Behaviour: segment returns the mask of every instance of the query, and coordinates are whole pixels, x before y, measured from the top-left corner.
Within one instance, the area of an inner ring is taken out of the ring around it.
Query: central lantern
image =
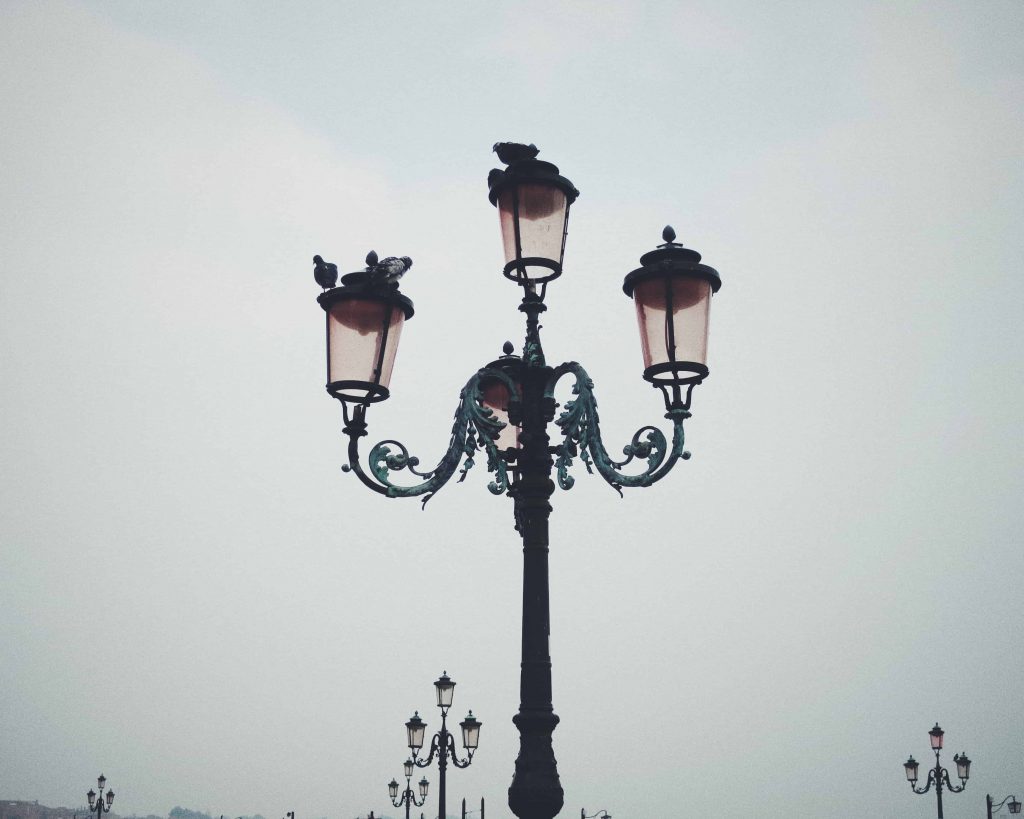
[[[493,147],[498,156],[508,167],[491,171],[488,180],[490,202],[498,207],[506,262],[503,272],[505,276],[531,289],[537,284],[543,284],[561,275],[569,211],[579,192],[568,179],[560,175],[556,165],[536,159],[538,152],[537,146],[512,143],[498,143]]]

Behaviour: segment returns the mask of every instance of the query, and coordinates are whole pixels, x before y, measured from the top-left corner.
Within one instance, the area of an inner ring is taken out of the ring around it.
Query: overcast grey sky
[[[123,814],[165,813],[177,803],[216,814],[317,817],[393,814],[385,789],[406,756],[403,723],[416,708],[437,728],[431,683],[445,668],[457,682],[454,714],[470,709],[484,722],[474,766],[449,775],[450,808],[486,795],[490,817],[503,816],[516,751],[521,555],[508,499],[490,496],[482,467],[428,504],[380,499],[344,473],[340,408],[324,393],[323,322],[309,260],[315,252],[354,270],[369,250],[416,259],[403,285],[417,311],[404,330],[389,401],[371,412],[371,439],[398,437],[430,464],[443,452],[460,385],[522,332],[515,287],[503,279],[498,219],[485,194],[495,140],[531,141],[577,185],[563,278],[550,287],[544,337],[549,361],[580,360],[594,378],[609,451],[661,416],[661,397],[642,381],[639,339],[621,280],[669,223],[724,276],[712,310],[709,380],[697,390],[687,441],[694,458],[656,486],[619,497],[595,475],[554,497],[551,562],[555,745],[569,818],[583,807],[629,817],[932,817],[935,800],[910,794],[900,766],[909,754],[928,764],[927,730],[939,720],[951,753],[965,748],[975,763],[967,792],[945,800],[948,819],[982,815],[985,796],[1024,792],[1022,353],[1024,3],[1014,0],[960,2],[304,3],[7,2],[0,5],[0,339],[0,492],[0,796],[75,806],[102,770]]]

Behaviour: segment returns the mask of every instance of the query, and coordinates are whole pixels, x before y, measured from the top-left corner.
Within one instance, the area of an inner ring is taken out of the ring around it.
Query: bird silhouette
[[[390,284],[397,283],[412,265],[412,259],[406,255],[402,257],[387,257],[369,265],[370,274],[375,280]]]
[[[332,288],[337,284],[338,276],[337,264],[325,262],[320,255],[313,256],[314,266],[314,276],[316,281],[324,290]]]
[[[540,150],[533,144],[525,145],[520,143],[508,142],[500,142],[494,144],[492,149],[498,156],[499,160],[506,164],[511,164],[514,162],[535,158]]]

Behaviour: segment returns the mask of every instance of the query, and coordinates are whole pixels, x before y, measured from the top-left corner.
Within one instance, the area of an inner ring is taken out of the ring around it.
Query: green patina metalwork
[[[568,473],[574,459],[578,456],[590,474],[595,469],[621,496],[623,487],[641,487],[651,485],[665,475],[680,458],[687,459],[690,455],[684,449],[683,421],[691,415],[685,409],[671,409],[666,416],[673,424],[673,436],[671,450],[664,434],[654,426],[645,426],[634,434],[630,443],[623,448],[624,460],[616,461],[609,456],[601,438],[596,398],[593,393],[593,382],[582,366],[575,362],[568,362],[555,369],[546,389],[546,396],[553,399],[555,386],[562,376],[570,373],[576,378],[571,392],[577,397],[565,403],[563,410],[555,422],[561,429],[565,440],[555,448],[557,477],[559,487],[569,490],[576,480]],[[641,474],[628,475],[618,471],[636,459],[646,459],[647,467]]]
[[[517,385],[502,371],[484,368],[473,375],[461,391],[459,404],[456,408],[449,447],[437,465],[432,470],[418,470],[420,459],[412,455],[404,444],[392,439],[381,441],[371,448],[367,460],[369,472],[378,483],[376,487],[360,466],[356,445],[361,431],[351,432],[350,462],[342,470],[355,472],[366,484],[392,498],[424,496],[423,505],[458,471],[460,483],[475,464],[475,455],[480,448],[486,452],[488,471],[496,475],[487,488],[494,494],[501,495],[509,489],[508,463],[502,457],[495,442],[505,423],[497,419],[492,411],[483,405],[481,383],[487,380],[499,380],[508,387],[512,402],[520,400]],[[426,480],[411,486],[401,486],[392,482],[391,474],[404,470]]]

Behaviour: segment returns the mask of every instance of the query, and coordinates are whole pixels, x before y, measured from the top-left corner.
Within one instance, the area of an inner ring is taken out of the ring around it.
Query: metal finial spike
[[[510,341],[506,341],[503,345],[502,350],[504,355],[508,356],[513,354],[514,349],[514,345]]]
[[[368,267],[371,267],[377,264],[379,259],[377,253],[372,249],[367,255],[365,260]]]
[[[671,225],[666,225],[662,233],[663,240],[667,243],[673,243],[676,238],[676,233]]]

